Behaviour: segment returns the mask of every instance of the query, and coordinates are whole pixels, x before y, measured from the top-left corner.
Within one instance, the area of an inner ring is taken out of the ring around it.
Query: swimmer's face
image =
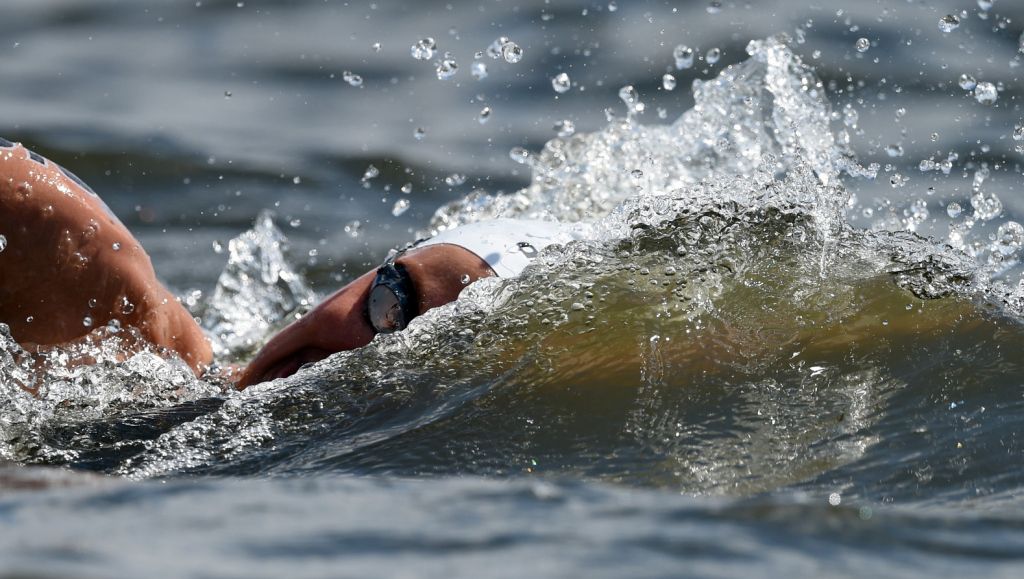
[[[240,387],[289,376],[304,365],[322,360],[334,353],[361,347],[369,343],[377,332],[367,316],[367,307],[377,269],[367,273],[327,298],[302,318],[284,329],[264,346],[245,370],[239,382]],[[409,251],[393,262],[408,273],[414,307],[410,314],[418,315],[430,309],[453,301],[467,284],[480,278],[494,275],[489,266],[474,254],[458,246],[439,244]]]

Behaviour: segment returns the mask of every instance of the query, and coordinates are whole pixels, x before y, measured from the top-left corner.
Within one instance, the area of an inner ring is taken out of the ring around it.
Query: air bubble
[[[119,242],[113,242],[112,245],[112,250],[115,251],[119,251],[121,248],[121,243]]]
[[[671,91],[675,89],[677,85],[676,78],[671,74],[667,73],[663,75],[662,82],[663,89],[667,91]]]
[[[424,139],[426,134],[425,129],[421,127],[417,127],[414,131],[413,135],[415,139],[419,141]]]
[[[349,237],[354,238],[358,237],[360,235],[362,227],[362,222],[358,220],[352,220],[345,224],[344,228],[343,228],[345,232]]]
[[[552,78],[551,83],[554,90],[558,93],[564,93],[570,90],[571,86],[571,80],[567,73],[563,72]]]
[[[82,320],[82,323],[84,327],[92,327],[94,323],[94,322],[93,318],[89,316],[85,316]]]
[[[960,18],[952,14],[948,14],[940,19],[938,23],[938,29],[944,33],[949,33],[957,29],[960,24]]]
[[[983,11],[988,11],[992,8],[993,4],[993,0],[977,0],[977,4],[979,9]]]
[[[960,75],[958,84],[962,89],[967,90],[972,90],[977,86],[977,81],[974,77],[970,75],[965,73]]]
[[[478,121],[481,125],[487,123],[492,113],[491,107],[485,106],[478,115]]]
[[[964,212],[960,204],[956,202],[950,202],[946,208],[947,214],[949,217],[954,219],[960,216]]]
[[[1,253],[6,249],[7,245],[8,244],[7,239],[4,235],[0,234],[0,253]]]
[[[411,183],[404,183],[400,189],[400,191],[404,194],[408,195],[409,194],[413,191],[413,187]]]
[[[379,176],[380,172],[374,165],[370,164],[366,169],[361,179],[362,182],[367,182]]]
[[[464,184],[466,180],[466,176],[464,174],[454,173],[445,177],[444,182],[450,187],[456,187]]]
[[[861,37],[855,43],[855,48],[859,53],[863,53],[867,52],[870,48],[870,42],[867,38]]]
[[[705,55],[705,59],[708,64],[713,65],[719,61],[721,56],[721,52],[719,48],[710,48]]]

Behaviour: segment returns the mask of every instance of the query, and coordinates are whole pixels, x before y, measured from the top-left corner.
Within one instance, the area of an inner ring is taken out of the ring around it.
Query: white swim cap
[[[499,277],[517,277],[545,247],[554,244],[563,244],[583,237],[578,227],[572,224],[561,224],[557,222],[547,221],[509,219],[503,218],[478,222],[461,226],[441,233],[436,236],[418,244],[417,247],[440,244],[453,244],[467,249],[488,263]]]

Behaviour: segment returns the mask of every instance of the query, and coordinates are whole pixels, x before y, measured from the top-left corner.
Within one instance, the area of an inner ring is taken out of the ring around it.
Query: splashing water
[[[0,413],[1,457],[26,462],[78,465],[135,477],[188,473],[439,472],[498,474],[522,467],[701,492],[753,493],[803,481],[863,458],[875,442],[879,406],[908,387],[911,366],[952,348],[930,333],[929,323],[958,328],[971,339],[992,331],[992,323],[970,308],[970,295],[997,296],[1013,307],[1013,289],[987,282],[975,259],[905,232],[855,231],[842,217],[850,199],[841,177],[873,178],[830,129],[833,117],[819,78],[779,39],[750,42],[748,60],[693,86],[695,106],[669,126],[644,126],[640,121],[642,94],[625,90],[627,113],[593,134],[564,131],[537,153],[516,149],[512,157],[532,169],[530,186],[507,196],[477,191],[436,211],[427,234],[498,216],[582,222],[580,240],[546,250],[519,279],[484,279],[467,287],[459,300],[416,318],[404,332],[379,336],[366,348],[337,354],[288,378],[233,393],[194,379],[183,364],[145,351],[126,357],[124,348],[103,340],[109,353],[95,364],[39,373],[36,361],[0,331],[0,379],[10,393]],[[285,238],[264,213],[250,231],[229,242],[229,261],[209,302],[199,308],[221,361],[240,359],[316,299],[284,258]],[[1024,241],[1024,230],[1007,222],[995,239],[999,254],[1012,260]],[[1014,344],[1022,340],[1011,327],[996,325]],[[28,397],[13,383],[41,390],[40,398]],[[497,59],[508,40],[499,38],[489,51]],[[919,221],[928,208],[917,206],[906,218]]]

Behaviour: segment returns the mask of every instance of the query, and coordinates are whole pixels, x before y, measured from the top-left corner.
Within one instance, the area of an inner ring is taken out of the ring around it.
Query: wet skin
[[[244,371],[238,383],[240,387],[287,376],[296,372],[302,365],[323,359],[335,352],[358,348],[370,342],[376,333],[366,314],[366,303],[377,270],[373,270],[364,274],[324,300],[305,316],[275,335],[260,351]],[[411,250],[395,260],[395,264],[404,267],[412,280],[419,314],[454,300],[468,283],[495,274],[486,262],[462,247],[446,244],[439,244]]]
[[[182,358],[201,377],[212,362],[212,350],[206,335],[188,312],[157,278],[147,254],[131,233],[105,209],[102,201],[56,164],[15,145],[0,141],[0,231],[8,245],[0,254],[0,322],[8,324],[15,339],[28,350],[76,341],[115,320],[123,326],[136,327],[148,342]],[[336,352],[357,348],[369,343],[376,334],[365,313],[367,299],[375,274],[373,269],[325,299],[310,312],[274,336],[236,377],[239,388],[293,374],[303,365],[323,359]],[[394,262],[405,267],[413,283],[418,314],[455,300],[468,283],[495,274],[481,258],[459,246],[440,244],[408,251]]]

